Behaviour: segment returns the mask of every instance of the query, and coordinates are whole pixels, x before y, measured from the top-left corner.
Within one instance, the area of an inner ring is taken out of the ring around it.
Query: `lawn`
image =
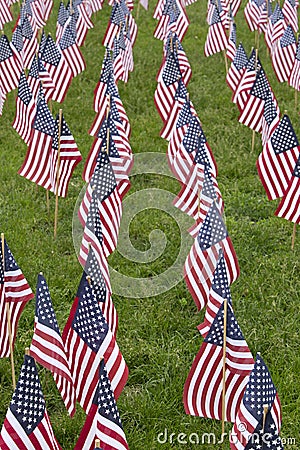
[[[137,22],[139,30],[134,52],[135,67],[127,85],[119,82],[119,91],[132,127],[131,144],[136,159],[131,178],[131,188],[124,201],[124,218],[117,251],[109,259],[115,303],[119,316],[118,343],[130,370],[128,382],[118,402],[118,406],[130,449],[192,449],[198,445],[178,442],[179,433],[185,433],[194,442],[205,433],[215,433],[218,440],[221,433],[221,423],[213,420],[187,416],[184,411],[182,401],[183,386],[193,360],[202,342],[196,327],[202,320],[204,312],[196,313],[195,305],[180,274],[185,258],[192,243],[186,231],[190,224],[188,218],[172,206],[172,199],[181,188],[167,167],[166,156],[167,143],[159,135],[162,123],[153,101],[157,72],[161,64],[163,43],[152,36],[157,22],[151,17],[156,3],[152,0],[148,12],[141,8]],[[300,374],[299,265],[300,236],[296,237],[295,249],[291,249],[292,223],[274,216],[277,201],[269,202],[256,172],[255,162],[261,150],[260,136],[256,135],[255,148],[251,151],[252,131],[238,123],[238,110],[231,100],[231,92],[225,82],[225,67],[223,53],[205,59],[203,51],[207,30],[205,18],[207,3],[199,1],[187,8],[190,25],[182,44],[194,71],[188,89],[219,168],[218,182],[224,200],[226,224],[239,260],[241,275],[231,288],[235,314],[253,355],[260,352],[269,368],[282,404],[282,439],[295,438],[296,444],[286,444],[285,449],[300,448]],[[8,95],[0,122],[0,224],[11,249],[34,292],[38,273],[42,271],[48,283],[60,329],[65,325],[82,273],[73,244],[72,225],[78,197],[84,185],[82,178],[83,163],[77,166],[70,184],[67,198],[59,200],[58,239],[53,239],[53,227],[55,198],[50,195],[50,214],[47,210],[45,191],[17,174],[26,154],[26,146],[12,127],[15,111],[15,91]],[[85,161],[93,139],[87,132],[95,116],[93,109],[93,92],[99,77],[104,51],[101,44],[111,9],[107,4],[104,9],[93,16],[94,28],[90,30],[82,50],[88,69],[73,80],[62,109]],[[38,367],[48,410],[56,437],[64,450],[73,450],[86,416],[79,406],[73,420],[68,417],[51,375],[46,369]],[[296,132],[300,138],[298,111],[294,105],[294,91],[286,84],[278,84],[261,36],[259,55],[276,97],[281,111],[287,110]],[[15,361],[17,377],[22,364],[25,347],[30,345],[34,320],[34,301],[30,301],[21,316],[15,349]],[[12,394],[10,361],[3,358],[0,362],[0,417],[3,422]],[[248,55],[254,45],[254,34],[249,32],[243,14],[244,2],[236,18],[238,41],[242,41]],[[55,0],[55,6],[45,30],[55,36],[55,24],[59,2]],[[206,449],[230,449],[227,440],[224,445],[208,443],[197,446]],[[13,24],[6,24],[5,31],[10,38]],[[175,269],[164,278],[163,273],[171,266]],[[61,106],[53,101],[53,115]],[[232,425],[228,423],[225,431],[230,432]],[[18,7],[13,7],[15,20]],[[182,243],[184,255],[179,254]]]

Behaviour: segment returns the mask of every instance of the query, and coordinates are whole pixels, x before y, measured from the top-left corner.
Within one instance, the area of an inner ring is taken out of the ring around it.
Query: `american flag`
[[[0,251],[1,258],[0,263],[0,297],[1,301],[0,330],[0,357],[9,357],[10,355],[7,309],[9,310],[12,338],[13,345],[16,337],[18,322],[21,314],[28,301],[32,299],[34,296],[30,287],[22,272],[16,262],[5,240],[4,241],[4,266],[3,268],[2,239],[0,239],[1,246]]]
[[[228,41],[225,28],[221,20],[220,15],[216,6],[215,5],[211,21],[209,25],[209,28],[205,43],[204,50],[204,55],[207,57],[227,49]]]
[[[39,274],[37,284],[35,314],[34,332],[30,348],[30,355],[40,364],[50,370],[53,376],[68,412],[71,417],[75,414],[75,405],[76,401],[75,392],[69,366],[59,328],[50,295],[49,289],[45,279],[42,274]]]
[[[219,420],[222,420],[222,403],[223,361],[224,329],[224,302],[220,307],[193,363],[184,386],[183,400],[186,413],[194,416],[207,417]],[[250,373],[254,365],[254,360],[235,317],[231,305],[227,304],[226,348],[225,385],[225,421],[234,422],[242,399],[244,390],[248,382]]]
[[[51,77],[56,87],[55,91],[52,98],[56,101],[60,103],[64,101],[66,94],[72,80],[73,76],[72,72],[67,62],[50,35],[49,34],[46,40],[41,51],[41,55],[40,57]]]
[[[265,34],[266,42],[272,54],[273,51],[273,47],[276,41],[282,37],[284,33],[284,31],[287,25],[281,9],[278,3],[277,3],[274,9],[274,11],[270,19],[271,25],[271,26],[269,30],[267,29]]]
[[[28,73],[28,77],[27,80],[34,99],[36,100],[38,96],[38,93],[40,89],[41,85],[41,83],[39,75],[39,60],[37,55],[33,58],[30,69]]]
[[[49,17],[53,7],[53,0],[44,0],[44,17],[45,21],[48,21]]]
[[[298,38],[297,50],[296,50],[294,63],[290,74],[288,82],[290,86],[294,87],[295,89],[299,91],[300,89],[300,38]]]
[[[158,0],[156,4],[156,6],[153,14],[153,18],[159,20],[163,12],[165,6],[166,0]]]
[[[34,360],[31,356],[25,355],[23,364],[20,373],[17,385],[12,397],[2,428],[0,436],[0,445],[2,450],[11,450],[15,448],[26,450],[32,449],[39,450],[60,450],[62,449],[55,437],[53,431],[47,411],[36,366]],[[26,390],[23,389],[26,384]]]
[[[56,87],[53,81],[41,60],[38,57],[38,78],[36,83],[39,87],[42,82],[42,86],[46,102],[51,98],[53,97]]]
[[[18,65],[22,68],[24,67],[24,64],[23,59],[24,61],[23,52],[23,48],[24,44],[23,43],[23,39],[22,35],[21,28],[20,26],[16,26],[15,30],[13,32],[10,45],[14,55],[18,61]]]
[[[258,0],[248,0],[247,4],[244,10],[244,15],[249,28],[252,32],[258,29],[258,24],[260,15],[260,11],[258,3]]]
[[[63,338],[76,391],[77,400],[88,415],[92,405],[99,378],[99,365],[102,357],[105,358],[108,374],[110,378],[115,398],[117,399],[125,386],[128,376],[128,369],[126,363],[102,313],[96,297],[91,295],[91,291],[86,285],[84,290],[78,292],[77,296],[74,301],[69,318],[63,332]]]
[[[239,277],[239,267],[234,248],[217,205],[214,201],[208,212],[187,258],[184,267],[184,278],[191,294],[198,309],[201,310],[206,304],[211,286],[213,275],[217,265],[220,249],[224,250],[223,251],[228,273],[228,278],[230,285]]]
[[[258,31],[261,33],[265,33],[266,31],[268,20],[268,6],[265,0],[261,0],[259,6],[260,14],[258,22]]]
[[[235,17],[239,9],[241,4],[241,0],[234,0],[230,3],[231,7],[232,16]]]
[[[102,43],[102,45],[110,49],[113,49],[114,39],[118,32],[121,24],[126,22],[126,18],[124,12],[124,11],[120,3],[116,2],[114,2],[111,14],[104,37]]]
[[[103,358],[100,363],[99,381],[91,409],[87,417],[74,450],[93,450],[95,439],[98,438],[104,449],[129,450],[115,398],[108,372],[105,365],[105,361]]]
[[[57,20],[56,27],[56,42],[58,45],[63,34],[65,25],[68,20],[69,16],[69,11],[65,6],[63,2],[61,1],[60,3]]]
[[[264,146],[267,142],[277,127],[280,121],[280,111],[277,103],[274,99],[273,95],[270,90],[265,100],[264,111],[262,119],[262,132],[261,130],[262,138],[262,145]]]
[[[59,143],[58,141],[59,121],[59,115],[57,115],[55,128],[52,145],[51,157],[49,161],[50,167],[51,191],[59,195],[57,196],[66,197],[70,179],[75,168],[82,159],[82,157],[72,134],[67,123],[66,124],[63,114],[61,118],[60,135]],[[60,144],[59,163],[58,160],[58,147]],[[58,180],[57,175],[58,163],[59,165]]]
[[[298,21],[297,6],[296,0],[285,0],[283,4],[282,11],[283,14],[287,23],[291,26],[294,32],[297,33],[298,31]]]
[[[234,104],[235,102],[241,111],[243,110],[248,99],[249,93],[256,79],[256,76],[261,67],[260,59],[256,57],[256,53],[254,48],[247,63],[246,69],[243,74],[233,95],[232,100]]]
[[[81,52],[76,42],[72,32],[69,26],[66,26],[64,30],[63,34],[59,43],[60,48],[64,57],[72,71],[73,77],[75,77],[79,74],[85,70],[86,66],[85,61]]]
[[[92,289],[93,293],[96,297],[103,315],[114,337],[116,337],[118,326],[118,315],[112,299],[111,286],[106,284],[100,267],[92,246],[91,245],[80,284],[82,291],[88,285]]]
[[[184,82],[181,77],[179,81],[178,86],[175,93],[172,106],[171,111],[162,129],[161,128],[160,136],[168,141],[170,141],[179,116],[181,110],[187,100],[188,91]],[[193,107],[192,105],[191,103],[191,107]]]
[[[114,79],[116,84],[123,77],[124,73],[124,64],[123,60],[122,53],[125,49],[125,43],[124,36],[122,31],[122,27],[120,27],[119,33],[115,36],[114,40],[113,53],[113,67]]]
[[[27,17],[25,17],[21,23],[21,31],[23,39],[23,63],[25,68],[29,68],[31,64],[32,60],[38,49],[38,42],[36,37],[36,33],[34,32],[30,23]]]
[[[154,31],[154,37],[160,40],[165,40],[170,30],[169,28],[170,22],[173,22],[176,29],[176,23],[180,15],[179,5],[176,0],[166,0],[164,4],[161,16],[159,17],[157,25]],[[175,29],[171,31],[176,31]]]
[[[113,64],[110,49],[106,48],[104,57],[101,69],[100,78],[95,88],[94,93],[94,108],[95,112],[99,112],[105,99],[107,89],[107,85],[109,81],[114,74],[113,71]]]
[[[223,251],[219,250],[219,256],[217,266],[213,276],[212,285],[210,290],[204,318],[203,322],[197,327],[202,336],[205,338],[208,334],[215,318],[221,306],[222,306],[225,300],[228,304],[232,306],[232,301],[230,289],[227,274],[226,263],[223,255]]]
[[[256,429],[262,430],[264,421],[264,405],[268,408],[265,417],[265,429],[262,435],[267,448],[274,448],[281,450],[282,446],[280,440],[277,440],[278,447],[272,446],[271,442],[266,442],[266,439],[271,440],[275,435],[279,433],[281,425],[281,409],[279,397],[268,369],[261,356],[257,353],[255,364],[249,378],[236,418],[231,435],[230,446],[232,450],[238,450],[246,448],[250,449],[252,446],[246,447],[249,443],[253,445],[255,441],[251,443],[251,439]],[[273,430],[268,438],[266,433],[269,427]],[[256,441],[257,435],[253,437]],[[254,446],[254,449],[259,448]]]
[[[170,52],[167,57],[164,69],[162,74],[161,81],[157,85],[154,95],[154,100],[157,110],[161,117],[164,123],[166,122],[173,106],[174,98],[178,85],[179,81],[182,77],[178,62],[175,58],[174,54]]]
[[[22,71],[19,83],[18,94],[16,100],[16,113],[14,121],[12,125],[13,127],[24,141],[28,145],[30,141],[32,132],[32,126],[35,118],[36,112],[36,104],[33,96],[29,87],[25,73]]]
[[[270,91],[270,85],[263,69],[261,68],[251,89],[244,107],[239,117],[239,122],[258,132],[261,132],[262,126],[262,119],[264,111],[265,101]]]
[[[235,92],[240,81],[246,69],[248,61],[248,58],[245,51],[243,46],[241,42],[236,51],[234,58],[226,75],[226,81],[228,85],[233,92],[234,93]]]
[[[0,29],[3,30],[5,24],[13,20],[12,14],[11,13],[9,7],[5,1],[2,1],[1,3],[0,16]]]
[[[230,32],[227,46],[226,51],[226,56],[232,61],[234,60],[237,48],[236,47],[236,25],[234,21],[232,20],[231,19],[230,28]]]
[[[0,84],[0,116],[2,115],[4,103],[5,103],[6,95],[3,90],[2,86]]]
[[[264,187],[269,200],[272,200],[283,196],[287,188],[300,152],[299,142],[289,118],[285,113],[279,124],[264,147],[256,163],[259,176]]]
[[[39,95],[39,98],[37,102],[37,110],[33,128],[32,136],[30,142],[25,159],[22,166],[18,172],[20,175],[48,190],[51,186],[49,156],[51,153],[53,139],[55,131],[55,122],[45,100],[43,93],[41,88]]]
[[[276,210],[275,213],[276,216],[284,218],[295,223],[300,223],[300,159],[298,158],[297,162],[293,171],[292,176],[283,197]]]
[[[287,26],[282,37],[276,41],[273,48],[272,57],[272,62],[275,74],[279,82],[283,82],[287,81],[291,73],[294,64],[296,51],[297,47],[295,37],[291,26]]]
[[[32,17],[34,21],[36,26],[38,29],[43,28],[46,24],[47,19],[45,19],[45,5],[43,1],[44,0],[32,0],[30,4],[31,11],[32,13]]]
[[[22,68],[18,59],[13,53],[7,37],[4,33],[0,38],[0,83],[2,87],[4,94],[6,94],[12,90],[17,88],[18,86],[20,75]]]

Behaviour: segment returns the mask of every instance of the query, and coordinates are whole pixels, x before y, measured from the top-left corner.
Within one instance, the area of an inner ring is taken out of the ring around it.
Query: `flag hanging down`
[[[55,122],[47,105],[41,87],[39,95],[39,98],[37,102],[37,110],[33,128],[32,136],[23,165],[18,172],[20,175],[48,190],[51,186],[50,171],[49,159],[52,149],[52,142],[55,131]]]
[[[129,450],[125,435],[118,410],[114,394],[104,359],[100,361],[99,381],[91,409],[87,417],[77,442],[73,450],[93,450],[95,439],[99,439],[103,449],[118,450]]]
[[[102,45],[112,50],[113,48],[114,43],[114,39],[118,32],[119,32],[120,26],[121,24],[126,22],[126,19],[123,8],[122,8],[121,4],[115,1],[113,5],[111,14],[104,37],[102,43]]]
[[[233,60],[226,75],[226,81],[231,90],[235,92],[240,81],[246,69],[248,61],[248,58],[244,49],[244,48],[241,42],[237,49]]]
[[[55,437],[53,431],[47,411],[36,366],[34,360],[31,356],[25,355],[23,364],[20,373],[17,385],[13,395],[1,430],[0,439],[0,445],[2,450],[10,450],[14,449],[25,450],[60,450],[62,449]],[[25,394],[24,389],[25,385],[28,394]]]
[[[258,29],[258,26],[260,14],[259,5],[257,0],[248,0],[244,10],[244,15],[249,28],[252,32]]]
[[[187,88],[181,77],[179,81],[173,100],[173,105],[172,103],[171,111],[162,129],[161,128],[160,136],[168,141],[170,141],[178,119],[180,112],[187,100],[188,94]],[[191,101],[191,107],[194,111],[194,109]]]
[[[52,79],[56,87],[56,89],[53,94],[52,99],[60,103],[64,101],[66,94],[72,80],[73,76],[72,72],[67,62],[57,46],[49,34],[43,45],[42,49],[40,49],[41,54],[40,57],[45,67]]]
[[[223,346],[226,345],[225,375],[225,421],[234,422],[248,381],[250,373],[254,365],[254,360],[235,317],[231,305],[228,304],[226,310],[223,303],[220,307],[193,363],[184,386],[183,400],[186,413],[195,416],[205,417],[222,420],[223,366]],[[227,309],[227,322],[226,331],[224,334],[224,313]],[[226,341],[224,344],[224,337]]]
[[[56,43],[59,44],[59,43],[64,31],[64,28],[68,20],[69,16],[69,11],[65,6],[62,0],[60,2],[56,26]]]
[[[91,409],[99,378],[99,367],[102,356],[105,358],[108,375],[111,381],[112,388],[115,398],[117,399],[125,386],[128,376],[128,368],[117,344],[115,339],[108,326],[100,309],[99,303],[86,285],[84,291],[78,291],[71,310],[69,318],[63,332],[63,337],[78,401],[87,414]]]
[[[285,0],[283,4],[282,11],[283,14],[288,25],[289,23],[295,33],[299,32],[298,31],[298,13],[297,15],[298,1],[296,0]]]
[[[21,22],[21,31],[23,39],[23,60],[24,68],[30,68],[30,67],[32,60],[38,49],[38,42],[36,36],[36,32],[34,32],[30,23],[27,17],[25,17]]]
[[[254,448],[255,450],[264,447],[257,445],[263,440],[265,448],[270,448],[278,450],[282,450],[283,448],[279,435],[281,424],[281,409],[279,397],[268,369],[260,354],[257,354],[255,364],[249,378],[235,421],[232,431],[230,441],[230,446],[231,450],[241,450]],[[273,442],[276,446],[272,446]]]
[[[18,65],[22,68],[24,67],[24,62],[23,45],[24,47],[22,32],[21,33],[21,28],[18,24],[18,26],[16,26],[12,34],[12,36],[10,44],[11,49],[14,55],[18,61]]]
[[[59,113],[56,118],[54,134],[52,144],[52,148],[51,157],[49,161],[50,167],[50,175],[51,185],[50,190],[59,196],[66,197],[68,190],[69,183],[75,167],[79,164],[82,159],[82,157],[72,134],[62,114],[60,127],[59,124]],[[59,128],[60,130],[60,139],[58,140]],[[60,151],[58,155],[58,147]]]
[[[34,296],[30,287],[22,272],[16,262],[7,244],[6,240],[4,240],[4,268],[3,266],[2,239],[0,239],[0,254],[1,258],[0,263],[0,335],[0,357],[10,357],[10,351],[7,309],[9,310],[12,339],[12,345],[15,342],[18,324],[19,319],[24,308],[29,300],[35,297]]]
[[[230,289],[227,274],[226,263],[224,258],[222,248],[219,252],[219,257],[216,269],[214,273],[212,284],[210,291],[203,322],[197,327],[202,336],[205,338],[208,334],[215,318],[220,308],[226,300],[232,308],[232,301]]]
[[[154,37],[161,40],[165,40],[170,31],[176,32],[177,35],[180,41],[182,41],[187,30],[189,25],[189,20],[183,7],[181,3],[174,0],[166,0],[163,6],[162,14],[159,18],[156,28],[154,32]]]
[[[233,103],[236,103],[240,111],[244,111],[243,110],[248,99],[249,93],[256,79],[257,74],[262,66],[258,57],[254,48],[247,63],[246,68],[237,86],[232,98]]]
[[[234,21],[232,20],[231,19],[230,28],[230,32],[227,46],[226,50],[226,54],[227,58],[232,61],[234,60],[237,49],[236,46],[236,25]]]
[[[214,272],[216,268],[219,256],[220,249],[222,249],[226,263],[229,283],[231,284],[239,277],[239,267],[236,254],[219,210],[214,201],[208,212],[187,258],[184,267],[184,278],[190,292],[198,309],[201,310],[207,302]]]
[[[204,55],[207,57],[219,52],[226,50],[228,44],[228,40],[225,29],[221,20],[220,15],[216,6],[214,4],[214,9],[212,15],[211,21],[209,25],[208,33],[206,39],[204,49]]]
[[[76,43],[75,38],[71,30],[70,26],[67,25],[64,30],[63,34],[60,40],[59,45],[60,49],[68,64],[71,70],[74,78],[79,74],[85,70],[86,66],[85,61],[81,52],[77,44]]]
[[[283,36],[285,29],[287,25],[283,14],[281,9],[278,3],[276,3],[273,13],[269,19],[266,29],[265,36],[265,40],[268,47],[272,55],[273,50],[273,46],[275,42]]]
[[[55,313],[53,307],[48,286],[45,279],[42,274],[39,274],[37,283],[36,298],[35,315],[34,332],[30,348],[30,355],[40,364],[50,370],[53,376],[68,412],[71,417],[74,415],[76,401],[75,392],[69,366]]]
[[[297,49],[295,54],[295,58],[294,62],[289,78],[288,82],[290,86],[299,91],[300,89],[300,37],[298,38]]]
[[[5,103],[6,95],[3,91],[3,89],[1,85],[0,86],[0,116],[2,115],[4,103]]]
[[[275,216],[281,217],[298,224],[300,223],[300,159],[299,157],[294,169],[290,180],[284,195],[275,212]]]
[[[261,133],[262,137],[262,142],[263,148],[277,127],[280,121],[280,111],[277,103],[274,99],[273,95],[270,90],[268,94],[265,101],[264,110],[262,120],[262,129]]]
[[[291,26],[287,26],[282,37],[275,42],[273,49],[272,56],[271,54],[273,68],[277,78],[279,82],[284,82],[288,80],[293,68],[295,60],[297,47],[295,37]]]
[[[256,163],[257,168],[260,179],[264,187],[269,200],[272,200],[284,196],[300,153],[299,142],[289,118],[285,113],[280,122],[261,152]]]
[[[5,24],[13,20],[13,18],[9,8],[9,6],[6,1],[2,0],[1,4],[0,13],[0,29],[3,30]]]
[[[271,90],[269,82],[264,72],[263,68],[261,68],[251,89],[244,107],[239,117],[239,122],[260,133],[262,129],[262,119],[264,111],[265,101],[269,94]]]
[[[0,83],[2,87],[4,94],[6,94],[18,87],[19,80],[22,67],[18,58],[14,55],[9,43],[8,37],[4,33],[0,38]]]
[[[17,132],[28,146],[30,141],[32,132],[32,128],[36,113],[36,104],[33,96],[29,87],[25,73],[22,71],[19,83],[18,94],[16,100],[16,112],[14,121],[12,125]]]

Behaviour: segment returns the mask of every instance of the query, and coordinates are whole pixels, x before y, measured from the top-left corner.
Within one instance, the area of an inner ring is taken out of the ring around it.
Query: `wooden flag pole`
[[[139,19],[140,9],[140,1],[138,1],[137,12],[137,17],[136,15],[137,21]]]
[[[263,418],[262,429],[262,433],[264,433],[265,424],[266,420],[266,418],[269,408],[268,404],[263,404]]]
[[[227,326],[227,299],[224,299],[224,320],[223,341],[223,363],[222,384],[222,439],[223,439],[225,431],[225,423],[226,407],[225,403],[226,389],[226,348]]]
[[[225,49],[223,50],[225,62],[226,75],[228,71],[228,63],[226,54],[226,50]]]
[[[60,161],[60,140],[61,136],[62,116],[62,109],[60,109],[59,112],[58,136],[58,143],[57,164],[56,177],[55,198],[55,209],[54,230],[54,239],[56,239],[57,233],[58,213],[58,201],[59,181]]]
[[[95,448],[100,448],[100,441],[101,440],[97,439],[95,441]]]
[[[291,249],[294,250],[295,241],[296,235],[296,225],[298,224],[294,223],[292,236],[292,240]]]
[[[108,102],[106,114],[107,126],[107,154],[109,154],[109,150],[110,136],[110,130],[108,124],[108,118],[110,110],[110,96],[109,94],[107,98]]]
[[[255,130],[253,130],[252,133],[252,139],[251,150],[251,154],[254,150],[255,144]],[[258,53],[258,48],[256,48],[255,55],[255,73],[257,70]],[[256,72],[256,76],[257,78],[257,74]]]
[[[29,347],[26,347],[25,350],[25,355],[30,356],[30,351]]]
[[[12,337],[11,320],[11,315],[9,305],[9,303],[5,302],[5,281],[4,279],[4,283],[2,291],[2,304],[6,303],[5,304],[6,314],[7,317],[8,333],[9,342],[10,356],[12,375],[12,381],[13,389],[17,388],[16,387],[15,368],[14,364],[13,343]],[[2,253],[3,274],[5,279],[5,252],[4,237],[4,233],[1,233]]]

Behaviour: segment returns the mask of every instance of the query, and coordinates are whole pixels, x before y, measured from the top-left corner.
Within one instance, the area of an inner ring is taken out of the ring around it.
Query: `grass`
[[[299,300],[299,240],[297,236],[294,252],[291,248],[292,224],[274,216],[277,202],[269,202],[257,175],[255,162],[261,149],[260,139],[256,136],[255,149],[251,152],[252,131],[237,122],[238,114],[236,106],[231,103],[231,93],[225,83],[224,55],[219,54],[209,58],[202,56],[207,30],[205,19],[206,3],[199,1],[186,9],[191,22],[183,44],[193,70],[188,89],[219,167],[218,181],[225,203],[226,223],[239,259],[241,275],[231,288],[235,314],[253,354],[260,351],[268,366],[281,399],[283,416],[281,437],[297,439],[297,445],[285,445],[286,449],[299,448],[300,411]],[[221,422],[185,415],[182,402],[183,385],[194,358],[202,342],[196,327],[201,322],[204,312],[196,314],[192,299],[182,279],[176,286],[160,295],[147,297],[147,284],[142,298],[126,297],[115,294],[114,299],[119,315],[118,342],[130,370],[128,382],[118,403],[130,450],[195,448],[194,443],[180,444],[177,439],[178,434],[221,433]],[[49,286],[60,329],[64,327],[79,283],[82,269],[77,260],[72,238],[72,219],[77,198],[84,184],[81,177],[83,163],[77,167],[71,182],[68,197],[59,201],[58,238],[53,240],[54,199],[51,195],[51,212],[47,213],[45,192],[17,174],[26,153],[26,147],[11,126],[15,112],[15,93],[9,93],[0,122],[1,227],[13,253],[34,291],[38,272],[43,271]],[[184,222],[172,206],[161,210],[152,208],[156,197],[148,197],[149,189],[156,188],[166,192],[157,203],[177,193],[181,187],[170,174],[151,174],[151,166],[145,174],[138,173],[131,178],[132,187],[124,203],[124,215],[129,214],[135,202],[129,196],[142,190],[143,207],[152,207],[143,211],[132,220],[126,240],[119,243],[124,255],[117,251],[109,259],[112,269],[129,277],[151,279],[171,266],[176,259],[181,241],[186,238]],[[132,127],[131,145],[134,153],[156,152],[158,163],[168,145],[158,136],[162,124],[153,102],[157,73],[162,57],[162,43],[152,37],[157,22],[152,18],[155,2],[151,0],[149,11],[140,10],[138,21],[139,32],[134,51],[135,68],[127,85],[120,83],[119,90]],[[64,114],[85,160],[93,140],[87,133],[95,115],[93,108],[93,91],[98,79],[104,52],[101,42],[111,9],[106,7],[92,18],[95,26],[89,33],[82,51],[87,63],[87,70],[73,81],[63,106]],[[50,373],[39,367],[43,390],[56,437],[64,450],[70,450],[74,447],[84,422],[85,415],[78,405],[74,419],[69,419]],[[262,38],[259,55],[282,111],[287,110],[299,137],[298,111],[294,109],[294,91],[285,84],[281,86],[275,78]],[[149,233],[158,227],[165,235],[165,249],[155,261],[144,264],[128,260],[126,256],[129,240],[138,252],[150,249]],[[24,348],[31,344],[34,316],[34,300],[26,306],[20,320],[15,352],[17,376],[23,360]],[[3,358],[0,362],[0,418],[2,423],[12,395],[10,361]],[[249,32],[241,8],[236,17],[238,40],[242,41],[249,55],[255,36]],[[58,0],[46,29],[54,35]],[[230,449],[227,441],[223,446],[210,444],[201,445],[206,449]],[[12,24],[8,24],[5,30],[10,37]],[[168,429],[168,443],[162,444],[163,440]],[[53,103],[53,114],[61,105]],[[231,424],[226,424],[226,431],[230,432]],[[191,434],[192,441],[196,443],[196,435]],[[14,5],[15,19],[18,5]],[[175,216],[169,215],[173,208]]]

